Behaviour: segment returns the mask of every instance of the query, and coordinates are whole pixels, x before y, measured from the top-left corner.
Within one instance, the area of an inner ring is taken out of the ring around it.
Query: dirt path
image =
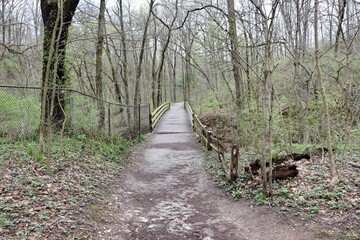
[[[301,221],[296,221],[279,213],[273,213],[268,207],[253,207],[247,200],[235,201],[224,195],[223,191],[215,186],[203,167],[203,158],[193,136],[190,123],[182,104],[174,104],[161,120],[154,133],[142,147],[142,152],[133,153],[132,163],[124,170],[124,174],[111,191],[107,205],[110,209],[108,221],[99,225],[98,239],[172,239],[220,239],[239,240],[243,239],[290,240],[305,239],[303,240],[315,239],[315,235],[312,230]]]

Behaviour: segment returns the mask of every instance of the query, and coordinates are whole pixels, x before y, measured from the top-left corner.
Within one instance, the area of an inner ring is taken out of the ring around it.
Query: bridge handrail
[[[194,120],[193,122],[194,118],[194,112],[189,103],[187,102],[184,103],[184,108],[186,109],[188,114],[191,121],[192,128],[193,126],[194,128]]]
[[[166,102],[162,104],[153,111],[151,112],[150,116],[150,120],[151,124],[150,125],[152,130],[154,129],[164,113],[168,110],[170,109],[170,102]]]
[[[190,118],[194,133],[202,144],[206,147],[208,151],[215,150],[218,154],[218,158],[222,168],[226,176],[231,182],[237,179],[238,175],[237,171],[238,167],[239,145],[237,144],[232,144],[231,147],[226,147],[226,144],[220,140],[220,138],[212,134],[212,131],[207,130],[207,128],[200,120],[197,114],[196,115],[191,106],[188,102],[184,102],[184,106],[187,111]],[[231,155],[231,160],[230,158],[231,163],[229,167],[225,158],[225,151],[230,151]]]

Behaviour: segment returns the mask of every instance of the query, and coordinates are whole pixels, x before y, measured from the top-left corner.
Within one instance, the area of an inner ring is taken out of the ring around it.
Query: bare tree
[[[347,2],[346,0],[338,0],[339,11],[338,12],[338,22],[336,36],[335,42],[335,46],[334,50],[336,55],[338,51],[340,37],[345,38],[345,35],[342,26],[344,19],[345,15],[345,11]]]
[[[244,85],[242,72],[240,60],[239,61],[238,41],[235,13],[234,0],[227,0],[228,14],[228,21],[229,27],[228,32],[230,40],[231,46],[231,53],[233,68],[234,80],[235,82],[236,104],[239,109],[243,109],[244,95]]]
[[[141,41],[141,46],[140,50],[139,57],[136,67],[135,91],[134,98],[134,104],[136,107],[140,103],[141,103],[140,81],[140,80],[142,72],[142,68],[144,60],[144,56],[146,44],[146,42],[148,38],[148,30],[150,23],[151,17],[151,13],[153,9],[155,0],[150,0],[149,7],[149,9],[145,24],[143,33]],[[137,113],[134,113],[135,116],[137,116]]]
[[[332,138],[331,122],[329,108],[325,87],[323,81],[322,73],[320,65],[320,55],[319,51],[320,51],[319,45],[318,28],[319,5],[319,0],[315,0],[314,5],[314,30],[315,52],[315,63],[317,76],[319,84],[323,107],[325,113],[326,131],[326,141],[329,155],[329,159],[331,170],[331,174],[333,178],[331,182],[333,184],[337,184],[339,180],[335,162],[333,153]]]
[[[105,12],[106,4],[105,0],[100,0],[100,7],[98,21],[98,32],[96,48],[96,94],[98,98],[98,109],[99,113],[98,126],[99,129],[103,129],[105,125],[105,109],[103,101],[104,96],[103,91],[103,71],[102,60],[104,40],[105,26]]]
[[[272,104],[274,92],[271,76],[271,68],[270,64],[272,56],[272,47],[274,26],[275,16],[279,2],[279,0],[272,2],[269,18],[267,15],[264,5],[259,5],[257,1],[251,0],[252,3],[261,17],[262,29],[264,36],[264,50],[262,66],[263,79],[262,80],[262,102],[263,124],[263,131],[261,143],[261,154],[262,158],[261,165],[263,184],[263,191],[266,195],[268,193],[267,186],[267,179],[269,175],[269,192],[272,196],[272,139],[273,109]],[[269,174],[267,174],[267,170],[266,163],[269,159]]]
[[[162,47],[160,54],[159,64],[156,70],[156,86],[157,84],[156,101],[155,106],[159,106],[161,104],[162,100],[162,92],[161,79],[162,77],[165,58],[165,55],[169,45],[172,34],[172,33],[175,29],[174,30],[174,25],[176,21],[178,13],[178,0],[176,0],[174,4],[175,4],[175,8],[172,19],[171,20],[169,24],[165,22],[154,13],[154,11],[152,12],[156,19],[158,19],[163,25],[167,30],[167,33],[164,41]]]

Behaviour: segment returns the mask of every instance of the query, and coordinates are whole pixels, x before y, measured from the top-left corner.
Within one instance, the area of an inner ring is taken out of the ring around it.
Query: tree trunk
[[[176,75],[177,59],[177,54],[175,51],[173,54],[173,62],[172,75],[173,85],[172,94],[173,102],[177,102],[176,91]]]
[[[6,44],[6,31],[5,16],[5,2],[6,4],[5,0],[2,0],[2,8],[1,12],[2,28],[2,43],[5,44]]]
[[[335,50],[335,56],[336,56],[338,52],[338,48],[340,37],[340,35],[343,35],[344,37],[344,33],[342,28],[342,24],[344,19],[346,6],[347,2],[346,0],[339,0],[339,5],[338,20],[338,24],[336,36],[335,43],[335,47],[334,52]]]
[[[150,24],[151,14],[155,0],[151,0],[149,4],[149,9],[148,16],[147,16],[144,28],[144,30],[142,38],[141,47],[138,62],[136,68],[136,75],[135,86],[134,105],[137,106],[140,102],[141,104],[141,98],[140,91],[139,86],[140,88],[140,81],[142,70],[142,66],[144,57],[145,47],[147,39],[147,35],[148,29]]]
[[[124,26],[123,4],[123,0],[118,0],[119,6],[119,16],[121,32],[121,40],[123,57],[122,62],[123,72],[122,76],[124,84],[125,96],[124,95],[126,105],[130,105],[130,93],[128,75],[128,62],[126,38],[126,34]],[[127,107],[126,110],[127,119],[129,127],[132,129],[131,116],[131,112],[129,107]]]
[[[233,69],[234,79],[235,83],[236,99],[236,106],[240,109],[244,108],[243,107],[244,97],[244,86],[242,73],[241,68],[241,66],[238,54],[239,54],[238,49],[238,40],[236,26],[236,22],[234,4],[234,0],[227,0],[228,14],[228,22],[229,26],[228,33],[230,39],[231,45],[231,54]]]
[[[68,31],[79,0],[69,0],[63,3],[56,1],[41,0],[41,8],[44,27],[43,54],[42,86],[43,88],[42,95],[47,97],[46,98],[44,109],[45,122],[50,118],[56,128],[60,128],[65,119],[65,92],[59,89],[66,87],[68,80],[65,71],[65,65],[66,47],[68,35]],[[55,35],[57,40],[57,44],[52,43],[53,29],[56,29]],[[54,93],[54,102],[52,114],[50,116],[51,100]],[[55,46],[58,45],[55,53]],[[48,85],[47,89],[45,89],[45,85]],[[59,21],[56,20],[59,15]],[[57,66],[54,65],[56,61]],[[54,52],[54,54],[49,53]]]
[[[96,94],[98,98],[97,102],[98,104],[99,119],[98,120],[98,128],[100,129],[104,129],[105,125],[105,109],[103,99],[103,71],[102,64],[103,46],[104,42],[105,22],[105,12],[106,4],[105,0],[100,0],[100,7],[98,21],[98,32],[96,48]]]
[[[161,23],[165,26],[167,30],[167,34],[166,39],[162,47],[160,55],[159,65],[156,71],[156,82],[157,86],[156,99],[156,107],[157,107],[161,104],[162,100],[162,87],[161,82],[163,71],[164,64],[166,51],[167,51],[170,41],[172,35],[173,27],[177,18],[178,10],[178,0],[176,0],[175,3],[175,12],[170,24],[169,25],[167,24],[159,18],[153,13],[156,18],[160,20]]]
[[[153,48],[154,48],[152,56],[152,69],[151,73],[152,78],[151,87],[152,91],[151,92],[152,102],[152,106],[155,110],[156,106],[157,108],[156,103],[156,71],[157,53],[157,48],[158,42],[157,33],[157,29],[155,19],[154,22],[154,30],[153,37],[154,35],[153,44],[154,44]]]
[[[191,81],[192,77],[191,68],[191,50],[192,46],[186,46],[185,49],[185,79],[186,97],[185,101],[190,101],[191,93]]]
[[[319,4],[319,0],[315,0],[314,13],[314,30],[315,52],[315,65],[319,86],[322,100],[323,104],[323,109],[325,113],[326,131],[326,139],[329,157],[332,178],[337,180],[331,182],[337,182],[338,180],[338,175],[334,158],[333,154],[332,139],[331,121],[328,103],[326,95],[326,92],[322,77],[322,74],[320,66],[319,42],[318,37],[318,16]]]
[[[122,103],[122,99],[121,88],[120,84],[117,78],[117,72],[110,50],[110,46],[107,40],[105,41],[106,47],[106,54],[110,65],[111,71],[111,81],[113,82],[115,89],[115,93],[117,101],[120,105]],[[120,113],[122,110],[122,106],[120,109]]]
[[[160,62],[158,68],[156,72],[157,73],[156,80],[157,86],[156,103],[156,107],[160,106],[160,105],[162,101],[162,87],[161,82],[163,71],[164,64],[166,51],[167,51],[169,43],[170,43],[171,35],[171,29],[168,29],[168,34],[165,42],[162,48],[161,54],[160,57]]]

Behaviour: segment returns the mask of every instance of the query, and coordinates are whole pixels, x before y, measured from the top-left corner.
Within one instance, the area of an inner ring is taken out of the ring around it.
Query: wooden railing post
[[[195,119],[195,115],[193,111],[192,114],[192,120],[191,118],[192,121],[193,131],[196,132]]]
[[[220,163],[223,163],[224,157],[224,150],[222,145],[221,145],[219,140],[217,140],[218,152],[218,158]]]
[[[206,136],[207,140],[207,144],[206,144],[208,152],[209,151],[213,150],[212,149],[211,144],[211,137],[212,131],[206,131],[207,135]]]
[[[232,145],[231,150],[231,158],[230,175],[230,182],[232,182],[236,180],[238,176],[238,172],[237,174],[238,168],[238,161],[239,149],[239,145]]]
[[[206,147],[207,146],[206,141],[206,131],[201,125],[201,131],[200,138],[203,146]]]

